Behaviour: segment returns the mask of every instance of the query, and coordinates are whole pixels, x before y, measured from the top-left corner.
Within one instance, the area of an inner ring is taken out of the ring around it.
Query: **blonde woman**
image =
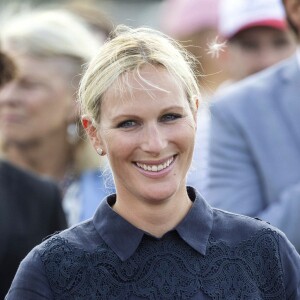
[[[94,36],[77,17],[64,10],[41,10],[24,12],[15,15],[2,25],[0,32],[0,42],[2,49],[10,54],[16,63],[18,70],[18,76],[0,91],[0,137],[2,144],[2,154],[6,159],[23,168],[44,176],[52,177],[59,185],[64,198],[63,204],[70,226],[91,216],[99,203],[99,199],[107,193],[102,176],[98,159],[82,136],[82,130],[78,125],[79,115],[76,100],[76,94],[81,74],[82,66],[87,63],[98,50],[101,45]]]
[[[262,221],[212,208],[193,187],[186,187],[186,177],[192,159],[196,129],[196,116],[198,107],[201,103],[197,81],[191,68],[189,56],[174,42],[156,31],[145,28],[132,29],[121,26],[91,62],[82,80],[80,91],[80,97],[83,113],[82,121],[94,147],[99,154],[107,156],[113,175],[116,191],[101,202],[93,218],[52,237],[34,249],[22,262],[6,299],[21,299],[226,299],[300,299],[300,257],[285,236],[273,227]]]

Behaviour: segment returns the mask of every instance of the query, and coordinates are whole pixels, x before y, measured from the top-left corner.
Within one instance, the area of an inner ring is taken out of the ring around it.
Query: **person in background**
[[[100,5],[90,1],[73,0],[67,2],[62,5],[62,9],[63,8],[75,14],[81,18],[87,24],[89,28],[95,35],[98,40],[102,43],[106,41],[109,35],[112,31],[114,27],[113,22],[105,12],[101,10]]]
[[[80,79],[82,68],[98,50],[101,44],[78,17],[62,9],[41,9],[21,12],[13,16],[1,25],[0,36],[1,48],[12,56],[18,68],[18,76],[0,90],[0,134],[2,145],[2,151],[6,159],[18,166],[53,179],[59,184],[63,198],[63,206],[67,216],[68,224],[72,225],[89,217],[93,214],[101,198],[108,193],[98,159],[82,135],[83,133],[79,120],[78,106],[76,102],[76,93]]]
[[[219,43],[227,42],[220,52],[220,59],[230,79],[221,85],[223,87],[230,83],[238,81],[269,67],[291,56],[296,51],[296,40],[295,36],[287,24],[284,8],[280,0],[245,0],[241,1],[231,0],[220,0],[220,4],[218,10],[219,17],[218,32],[220,38]]]
[[[211,109],[211,138],[209,150],[209,183],[205,195],[212,206],[233,212],[261,218],[282,230],[300,252],[300,236],[299,232],[300,224],[300,129],[299,125],[300,107],[299,97],[300,89],[300,56],[298,48],[296,55],[276,65],[235,84],[225,89],[214,99]],[[300,1],[286,0],[285,4],[287,15],[295,29],[295,33],[300,39]]]
[[[160,20],[161,30],[181,43],[185,49],[194,55],[198,61],[197,65],[198,81],[201,87],[201,91],[202,99],[205,99],[206,105],[202,105],[198,112],[197,134],[193,162],[188,175],[188,184],[192,185],[202,192],[207,184],[207,172],[208,152],[207,148],[208,146],[209,124],[210,115],[208,109],[210,99],[214,93],[222,83],[228,79],[228,75],[219,57],[218,53],[211,53],[211,45],[218,42],[218,23],[219,19],[218,12],[220,0],[168,0],[164,2]]]
[[[132,29],[125,26],[118,26],[109,40],[90,63],[82,79],[79,91],[79,99],[82,109],[82,122],[96,151],[102,156],[107,155],[115,183],[116,193],[105,198],[100,204],[93,218],[53,236],[32,250],[20,265],[6,299],[10,300],[67,299],[276,299],[300,299],[300,257],[285,235],[265,222],[212,208],[193,187],[186,187],[187,173],[191,163],[195,141],[197,110],[201,103],[199,88],[190,56],[178,43],[159,32],[149,28]]]
[[[160,27],[162,31],[178,41],[190,52],[196,57],[199,62],[198,67],[198,79],[203,97],[210,98],[215,91],[224,81],[228,79],[228,75],[218,55],[211,54],[211,45],[218,41],[218,28],[219,18],[218,11],[221,0],[166,0],[163,5],[160,20]]]
[[[41,179],[12,165],[4,160],[0,160],[0,299],[4,299],[19,265],[21,261],[34,246],[41,242],[43,238],[55,232],[66,228],[67,225],[61,203],[61,199],[58,188],[53,182],[49,182]],[[0,51],[0,89],[17,75],[17,71],[15,66],[11,59],[4,53]]]

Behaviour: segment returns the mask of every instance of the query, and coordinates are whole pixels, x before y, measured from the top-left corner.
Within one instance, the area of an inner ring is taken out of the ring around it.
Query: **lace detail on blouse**
[[[201,290],[213,299],[286,299],[282,269],[280,260],[278,234],[270,229],[263,229],[250,239],[242,242],[233,248],[220,241],[216,241],[212,237],[209,241],[206,255],[201,255],[182,240],[174,230],[161,239],[156,239],[145,234],[143,239],[133,256],[123,262],[119,258],[104,242],[94,251],[90,252],[80,249],[61,237],[55,236],[45,243],[41,253],[41,258],[44,265],[46,274],[56,299],[129,299],[133,296],[149,299],[189,299]]]

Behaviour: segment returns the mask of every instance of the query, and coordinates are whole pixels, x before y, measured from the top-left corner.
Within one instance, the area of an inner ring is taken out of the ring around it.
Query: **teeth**
[[[162,164],[156,165],[148,165],[144,164],[136,163],[138,167],[139,167],[146,171],[157,172],[162,170],[166,168],[173,162],[174,158],[173,156],[172,158],[168,159],[168,161]]]

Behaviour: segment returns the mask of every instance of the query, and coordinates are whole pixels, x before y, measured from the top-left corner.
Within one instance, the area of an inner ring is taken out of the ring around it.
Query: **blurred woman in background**
[[[2,154],[11,162],[21,167],[52,178],[59,184],[64,199],[63,204],[67,217],[69,226],[91,216],[102,197],[108,192],[104,186],[102,174],[99,169],[99,161],[91,151],[89,146],[81,136],[81,128],[78,124],[78,110],[76,102],[76,92],[80,77],[81,68],[96,52],[101,44],[78,17],[69,12],[62,10],[39,10],[16,14],[12,17],[2,26],[0,34],[0,41],[2,49],[11,55],[18,67],[18,76],[0,91],[0,134],[2,145]]]
[[[57,186],[52,182],[41,179],[34,175],[24,171],[1,159],[0,162],[0,261],[0,299],[4,299],[20,262],[31,249],[37,244],[41,242],[43,238],[59,230],[65,229],[67,225],[61,203],[61,197]],[[0,51],[0,90],[6,84],[15,78],[17,74],[17,70],[12,60],[4,53]]]

